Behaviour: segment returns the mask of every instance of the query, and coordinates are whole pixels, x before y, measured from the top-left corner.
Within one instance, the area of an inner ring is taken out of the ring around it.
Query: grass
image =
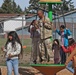
[[[23,45],[26,45],[26,47],[23,51],[25,52],[23,53],[30,53],[31,51],[31,39],[26,39],[24,40],[23,41]]]
[[[0,38],[0,48],[5,45],[6,41],[6,39]]]

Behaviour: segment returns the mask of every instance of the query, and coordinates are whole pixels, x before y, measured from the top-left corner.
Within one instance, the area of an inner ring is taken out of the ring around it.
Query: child
[[[63,25],[61,25],[60,28],[60,30],[57,29],[56,31],[61,37],[61,44],[67,48],[68,46],[68,36],[70,36],[72,34],[70,30],[69,29],[65,29],[67,28]],[[64,51],[63,53],[62,47],[60,51],[61,59],[61,64],[64,64],[66,60],[66,55]]]
[[[28,29],[28,32],[30,32],[30,36],[31,38],[36,37],[40,37],[40,30],[38,25],[37,20],[33,20],[30,25]]]
[[[5,53],[6,59],[7,71],[7,75],[12,75],[12,67],[14,71],[14,75],[19,75],[18,68],[18,63],[19,63],[18,59],[20,54],[22,55],[23,51],[22,53],[22,45],[18,36],[16,32],[14,31],[10,31],[12,32],[9,32],[7,37],[7,41],[4,48],[3,46],[2,49]]]
[[[39,47],[40,35],[40,30],[38,24],[36,20],[33,20],[32,23],[31,23],[29,28],[30,36],[32,40],[32,60],[35,65],[37,62],[37,56],[39,56],[40,60],[42,60],[41,57],[41,55]]]
[[[68,53],[72,53],[72,52],[76,46],[76,43],[73,38],[70,38],[69,41],[69,47],[66,49],[63,45],[62,47],[64,52]],[[66,68],[73,73],[74,73],[73,62],[73,58],[71,58],[71,61],[67,64]]]
[[[59,64],[60,62],[60,47],[58,39],[55,39],[53,42],[52,49],[54,53],[54,64]]]

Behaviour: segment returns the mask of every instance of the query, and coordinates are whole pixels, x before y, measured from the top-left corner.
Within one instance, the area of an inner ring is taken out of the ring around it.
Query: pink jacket
[[[62,48],[65,53],[72,53],[74,49],[76,46],[76,44],[74,44],[72,45],[67,48],[66,49],[63,45]]]

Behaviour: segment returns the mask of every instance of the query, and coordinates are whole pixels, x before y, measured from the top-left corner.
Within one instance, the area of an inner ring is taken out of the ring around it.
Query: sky
[[[26,6],[27,8],[29,5],[29,1],[31,0],[14,0],[19,6],[20,4],[20,7],[24,10]],[[72,0],[74,3],[75,9],[76,7],[76,0]],[[4,0],[0,0],[0,7],[2,5],[3,1]]]

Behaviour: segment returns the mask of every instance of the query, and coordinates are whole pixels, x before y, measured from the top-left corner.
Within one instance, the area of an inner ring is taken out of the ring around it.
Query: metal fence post
[[[72,16],[72,34],[73,33],[72,37],[74,38],[74,21],[73,20],[74,20]]]
[[[22,46],[23,44],[23,24],[24,20],[23,19],[23,15],[22,18]]]

